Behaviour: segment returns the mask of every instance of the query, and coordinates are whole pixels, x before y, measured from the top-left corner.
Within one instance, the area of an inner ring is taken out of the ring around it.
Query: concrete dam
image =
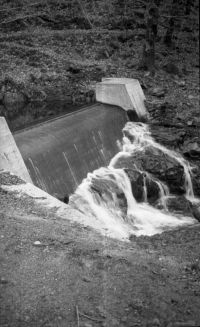
[[[98,168],[107,166],[112,158],[119,150],[119,142],[122,138],[122,129],[128,119],[127,110],[139,116],[143,116],[146,113],[144,105],[144,95],[138,80],[130,79],[108,78],[97,84],[96,89],[96,99],[98,103],[80,110],[24,129],[14,133],[13,137],[6,126],[7,132],[3,142],[1,142],[0,155],[0,169],[9,170],[27,181],[31,179],[34,184],[43,190],[56,197],[62,199],[72,194],[88,173],[93,171]],[[1,123],[5,128],[6,122],[1,120]]]
[[[119,151],[117,144],[117,140],[121,140],[122,136],[122,129],[127,119],[125,111],[117,107],[100,104],[96,104],[81,110],[48,122],[18,132],[14,134],[15,141],[21,153],[32,180],[35,185],[52,195],[61,198],[66,195],[72,194],[85,176],[90,172],[102,166],[106,166],[114,155]]]
[[[146,150],[165,156],[165,160],[172,160],[182,166],[184,173],[184,179],[185,199],[191,203],[198,201],[194,195],[189,163],[177,153],[164,147],[155,141],[151,135],[148,125],[141,122],[146,114],[144,103],[144,96],[138,80],[116,79],[107,79],[98,84],[96,88],[96,95],[97,103],[72,113],[61,116],[19,131],[12,135],[4,118],[0,116],[0,170],[7,170],[24,179],[27,183],[12,187],[12,190],[18,190],[39,199],[47,199],[48,204],[58,208],[59,216],[68,219],[68,210],[75,210],[74,214],[69,214],[69,219],[74,220],[100,231],[104,235],[122,240],[129,241],[130,235],[153,235],[183,225],[189,225],[194,223],[194,218],[180,214],[173,215],[168,208],[168,200],[171,196],[168,183],[151,174],[140,161],[140,156],[146,156]],[[156,203],[150,204],[149,197],[152,190],[152,185],[156,186]],[[129,158],[133,174],[130,178],[125,169]],[[140,189],[140,198],[136,198],[133,192],[138,185]],[[70,203],[67,206],[56,198]],[[133,121],[136,117],[140,122]],[[142,182],[136,177],[141,176]]]

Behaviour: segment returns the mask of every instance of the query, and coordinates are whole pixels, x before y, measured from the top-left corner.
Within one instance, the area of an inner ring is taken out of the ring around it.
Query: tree
[[[171,10],[169,19],[168,23],[168,27],[164,38],[164,42],[167,46],[171,46],[172,45],[173,33],[174,35],[175,25],[177,20],[178,14],[179,16],[180,7],[182,7],[182,0],[172,0]]]
[[[150,71],[154,71],[155,65],[155,43],[157,35],[157,30],[159,15],[159,9],[160,1],[158,0],[154,0],[154,1],[149,4],[151,5],[147,5],[146,10],[146,32],[145,41],[143,47],[142,57],[141,61],[139,65],[140,68],[144,68],[150,70]]]

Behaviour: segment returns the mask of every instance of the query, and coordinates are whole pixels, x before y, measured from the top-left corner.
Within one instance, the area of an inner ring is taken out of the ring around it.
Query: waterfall
[[[177,226],[193,223],[193,219],[189,217],[178,216],[170,214],[167,210],[167,199],[169,195],[169,190],[166,185],[147,172],[138,171],[143,174],[143,202],[137,202],[133,195],[132,190],[131,183],[127,174],[122,168],[117,168],[116,165],[121,158],[130,158],[133,153],[144,150],[147,146],[158,149],[163,153],[174,159],[183,167],[185,182],[185,193],[186,197],[194,197],[194,195],[191,178],[191,168],[188,162],[177,153],[166,148],[155,141],[151,136],[147,125],[140,123],[136,123],[128,122],[123,129],[123,139],[120,145],[120,150],[110,162],[108,166],[96,170],[92,173],[88,173],[87,177],[83,181],[78,187],[74,195],[69,198],[72,205],[77,204],[77,196],[80,201],[77,206],[81,211],[90,216],[94,229],[97,221],[105,226],[105,234],[122,239],[126,239],[133,234],[137,236],[142,235],[152,235]],[[159,190],[159,199],[162,206],[163,210],[156,209],[148,203],[147,180],[151,180],[156,183]]]
[[[183,167],[184,171],[185,183],[184,182],[186,197],[191,200],[194,198],[194,194],[193,187],[191,179],[191,169],[192,169],[188,162],[178,153],[172,150],[170,150],[155,141],[152,137],[149,130],[147,125],[143,123],[136,123],[128,122],[124,128],[123,130],[124,134],[129,136],[129,148],[125,145],[125,149],[129,151],[134,151],[139,149],[143,149],[148,146],[159,150],[162,152],[175,160]],[[127,142],[127,138],[126,136],[126,141],[124,142]]]

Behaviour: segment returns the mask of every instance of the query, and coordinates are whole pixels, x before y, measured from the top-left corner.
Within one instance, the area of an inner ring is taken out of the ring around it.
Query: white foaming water
[[[124,128],[123,131],[125,135],[128,135],[125,142],[129,144],[129,147],[125,146],[125,149],[128,149],[128,152],[132,151],[133,152],[137,150],[141,150],[149,146],[157,149],[166,154],[170,157],[174,159],[182,166],[184,170],[185,182],[185,187],[186,197],[190,199],[190,200],[194,198],[194,194],[193,189],[191,178],[191,168],[188,162],[178,153],[172,150],[170,150],[155,141],[152,137],[149,130],[147,125],[142,123],[136,123],[128,122]]]
[[[163,212],[153,207],[147,203],[147,179],[151,179],[155,181],[159,188],[160,192],[160,202],[165,210],[167,209],[166,200],[169,195],[168,187],[163,183],[159,181],[145,171],[143,176],[144,180],[143,193],[144,203],[138,203],[133,195],[130,181],[124,170],[115,168],[115,166],[120,158],[128,158],[136,151],[141,151],[146,147],[150,146],[158,149],[164,153],[178,161],[182,165],[185,175],[185,184],[186,196],[194,197],[190,173],[191,169],[188,163],[179,155],[175,152],[168,149],[154,141],[146,125],[141,123],[134,123],[128,122],[123,130],[124,135],[122,143],[120,146],[121,151],[113,158],[107,168],[101,168],[88,175],[77,189],[75,195],[84,201],[79,205],[81,211],[90,216],[93,221],[93,227],[95,228],[96,220],[105,226],[105,234],[109,236],[127,240],[131,234],[138,235],[151,235],[162,232],[167,229],[171,229],[177,226],[189,224],[194,222],[193,218],[187,217],[174,216],[167,212]],[[72,200],[71,202],[77,202]]]
[[[163,183],[159,181],[156,181],[157,186],[158,185],[160,193],[160,202],[162,206],[166,211],[167,209],[167,200],[170,194],[168,187]]]

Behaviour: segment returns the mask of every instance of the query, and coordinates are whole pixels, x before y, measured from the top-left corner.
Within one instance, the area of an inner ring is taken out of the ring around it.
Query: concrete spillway
[[[110,160],[119,150],[116,140],[121,140],[122,136],[122,130],[127,120],[126,112],[118,107],[104,104],[96,104],[81,110],[17,132],[14,135],[15,141],[20,151],[33,182],[37,186],[54,196],[61,197],[67,194],[70,195],[87,175],[87,173],[102,166],[106,166]]]

